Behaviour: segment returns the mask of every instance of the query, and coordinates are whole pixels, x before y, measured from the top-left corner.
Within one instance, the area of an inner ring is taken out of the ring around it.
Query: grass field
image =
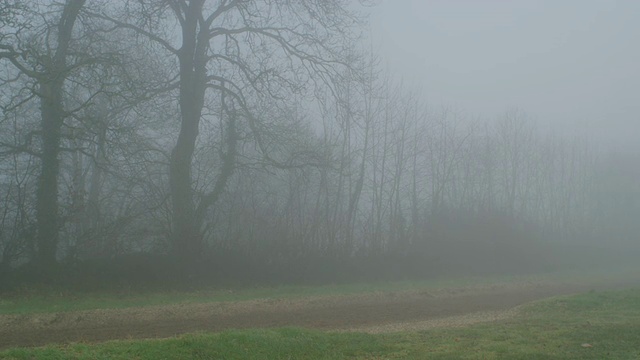
[[[590,273],[584,271],[515,276],[469,277],[465,278],[383,282],[313,286],[287,285],[280,286],[227,289],[206,289],[188,292],[182,291],[140,291],[133,289],[119,291],[93,292],[79,293],[47,288],[28,288],[18,292],[0,295],[0,314],[20,314],[45,313],[100,309],[111,309],[185,303],[201,303],[227,301],[237,301],[269,298],[273,299],[284,298],[294,298],[314,296],[341,295],[376,292],[398,292],[410,290],[425,290],[496,284],[532,282],[540,283],[551,282],[591,283],[589,284],[606,283],[613,279],[618,280],[632,278],[640,271],[640,266],[620,268],[603,272],[600,268]]]
[[[192,334],[169,339],[136,341],[114,341],[95,345],[79,344],[28,349],[16,349],[0,352],[1,359],[640,359],[640,289],[610,292],[592,292],[576,296],[552,298],[524,306],[516,317],[503,322],[479,324],[462,328],[443,328],[424,331],[377,334],[327,332],[293,329],[229,331],[215,334]]]

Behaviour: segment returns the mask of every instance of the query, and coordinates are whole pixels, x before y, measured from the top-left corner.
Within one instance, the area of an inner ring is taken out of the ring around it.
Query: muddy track
[[[493,320],[502,318],[499,314],[524,303],[552,296],[576,293],[597,289],[617,288],[630,285],[626,283],[592,284],[528,284],[510,284],[396,293],[375,293],[344,296],[329,296],[295,299],[268,299],[237,302],[224,302],[201,304],[185,304],[139,308],[82,311],[48,314],[12,315],[0,315],[0,349],[21,346],[38,346],[52,343],[95,342],[117,339],[161,338],[192,332],[203,331],[215,332],[232,329],[279,327],[289,326],[322,329],[368,331],[375,332],[405,328],[397,324],[407,324],[407,328],[416,329],[412,324],[421,324],[443,326]],[[472,316],[475,314],[489,314],[489,316]]]

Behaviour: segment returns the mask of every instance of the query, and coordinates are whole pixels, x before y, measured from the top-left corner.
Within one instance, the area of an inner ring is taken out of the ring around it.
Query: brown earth
[[[94,310],[44,314],[12,315],[0,315],[0,348],[46,345],[50,343],[97,342],[116,339],[163,338],[191,332],[204,331],[215,332],[229,329],[262,328],[289,326],[344,331],[386,332],[404,330],[415,330],[446,326],[461,326],[476,322],[501,320],[514,315],[519,305],[546,297],[634,285],[627,283],[571,284],[529,282],[521,284],[511,283],[418,291],[331,296],[321,296],[293,299],[268,299],[234,302],[218,302],[199,304],[183,304],[138,308]]]

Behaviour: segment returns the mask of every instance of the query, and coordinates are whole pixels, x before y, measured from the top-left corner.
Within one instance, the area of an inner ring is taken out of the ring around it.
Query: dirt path
[[[201,304],[186,304],[140,308],[98,310],[45,314],[21,315],[0,315],[0,349],[21,346],[37,346],[51,343],[94,342],[118,339],[171,337],[180,334],[198,331],[220,331],[229,329],[260,328],[288,326],[336,330],[377,332],[420,329],[442,326],[458,326],[476,322],[499,320],[514,315],[513,308],[524,303],[551,296],[576,293],[597,289],[614,288],[630,285],[620,283],[598,284],[567,284],[528,283],[524,284],[506,284],[396,293],[375,293],[339,296],[329,296],[295,299],[269,299],[235,302],[224,302]]]

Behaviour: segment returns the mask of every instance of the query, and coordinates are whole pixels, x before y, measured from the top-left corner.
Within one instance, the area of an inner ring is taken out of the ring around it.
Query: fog
[[[384,1],[372,9],[370,29],[373,46],[390,72],[414,86],[420,87],[431,104],[454,104],[469,113],[489,117],[513,107],[524,109],[542,125],[555,131],[589,138],[608,149],[622,151],[639,151],[640,125],[640,67],[640,49],[633,45],[639,31],[640,2],[634,1],[551,1],[474,1],[402,0],[398,1]]]
[[[602,269],[635,262],[640,249],[640,50],[636,44],[640,29],[638,1],[446,1],[401,0],[358,3],[338,0],[270,1],[41,1],[0,3],[0,282],[8,289],[30,281],[55,281],[91,286],[104,282],[152,284],[318,283]]]

